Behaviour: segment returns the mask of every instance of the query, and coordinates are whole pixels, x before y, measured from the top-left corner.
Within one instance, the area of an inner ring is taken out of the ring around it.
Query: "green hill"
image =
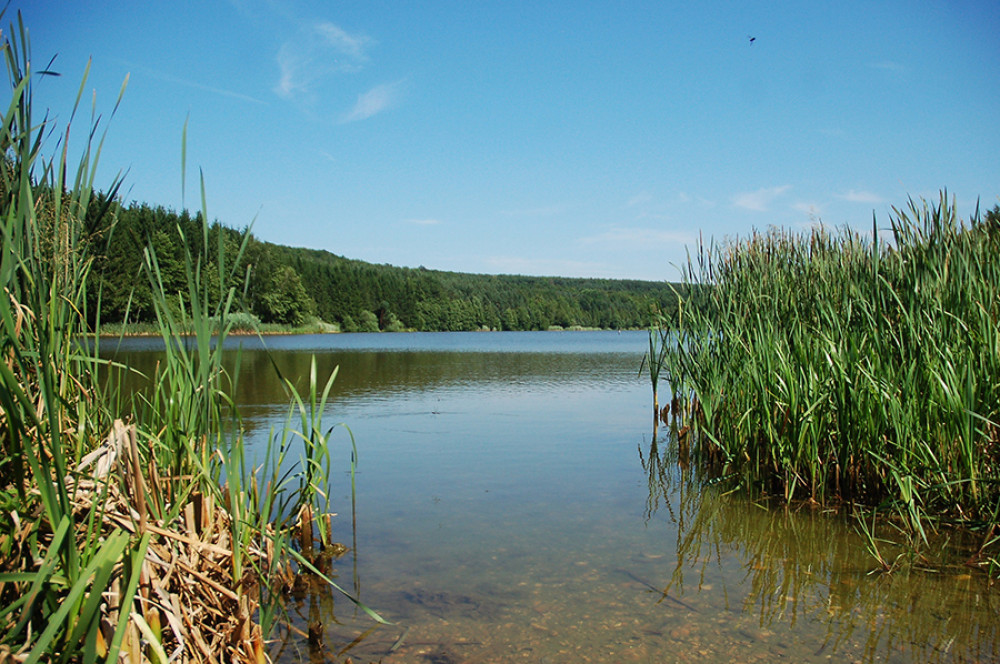
[[[623,329],[648,326],[653,308],[669,313],[675,309],[675,295],[668,282],[471,274],[373,264],[342,257],[326,251],[283,246],[260,241],[246,230],[236,230],[214,223],[209,231],[212,246],[222,238],[231,257],[245,241],[245,248],[238,267],[248,277],[243,308],[266,323],[300,325],[316,317],[348,331],[404,330],[449,331],[489,329],[502,330],[540,330],[554,326]],[[119,207],[115,226],[94,234],[98,257],[94,272],[101,286],[103,322],[130,321],[152,320],[151,289],[142,269],[146,249],[154,250],[167,291],[178,293],[178,308],[183,297],[185,248],[196,254],[201,246],[201,217],[142,204]],[[209,255],[209,272],[216,270]]]

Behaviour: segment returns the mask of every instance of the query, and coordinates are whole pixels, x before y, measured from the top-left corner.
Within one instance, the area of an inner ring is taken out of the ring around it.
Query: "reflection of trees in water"
[[[579,354],[399,351],[382,351],[346,351],[315,353],[319,376],[327,376],[339,366],[340,370],[331,397],[334,401],[361,395],[377,394],[390,395],[430,389],[489,383],[495,384],[593,382],[594,378],[606,379],[609,372],[619,371],[624,378],[635,379],[635,357],[629,356]],[[239,353],[239,370],[234,399],[241,406],[274,406],[288,401],[277,372],[298,387],[307,383],[313,354],[299,351],[268,351],[250,350]],[[126,352],[115,358],[149,376],[153,374],[160,352]],[[225,353],[229,372],[234,373],[237,356],[236,351]],[[133,391],[142,387],[143,379],[134,377],[125,384],[126,390]]]
[[[323,380],[339,367],[339,371],[329,399],[331,406],[358,397],[385,399],[437,389],[460,389],[464,386],[489,384],[502,389],[515,389],[522,384],[551,384],[567,390],[575,384],[586,388],[606,380],[609,373],[620,375],[625,380],[635,380],[635,358],[631,355],[571,353],[452,352],[347,350],[316,353],[317,373]],[[279,376],[286,378],[300,391],[307,385],[313,354],[309,352],[274,350],[227,351],[225,359],[227,370],[236,380],[233,398],[240,407],[245,432],[251,436],[262,436],[267,423],[284,417],[290,400]],[[121,394],[130,395],[147,387],[163,354],[153,350],[123,352],[114,359],[142,374],[131,373],[122,381]]]
[[[727,560],[738,560],[744,572],[739,588],[743,611],[758,614],[761,626],[795,628],[798,623],[825,625],[826,634],[822,651],[833,655],[844,644],[861,637],[865,645],[865,662],[891,658],[931,662],[996,661],[1000,656],[1000,588],[988,585],[986,577],[961,565],[963,554],[953,543],[941,543],[942,550],[948,546],[955,564],[931,570],[920,567],[916,559],[890,575],[871,573],[876,564],[866,551],[864,542],[841,514],[813,509],[809,505],[775,506],[764,500],[752,501],[742,492],[727,492],[724,483],[713,483],[679,454],[675,425],[638,452],[648,478],[647,520],[664,508],[677,528],[676,567],[662,590],[665,596],[684,594],[685,582],[700,591],[712,564],[722,569]],[[726,583],[712,590],[725,595],[727,604],[738,589]]]

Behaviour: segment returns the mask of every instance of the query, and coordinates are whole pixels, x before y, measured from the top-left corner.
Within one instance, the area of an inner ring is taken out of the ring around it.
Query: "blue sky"
[[[978,200],[991,209],[1000,199],[1000,2],[657,2],[377,1],[219,0],[133,3],[36,0],[11,4],[4,26],[22,9],[38,68],[57,55],[53,68],[64,75],[38,81],[36,99],[65,123],[89,57],[93,59],[85,96],[106,119],[128,74],[124,102],[111,122],[98,179],[106,183],[122,168],[127,198],[181,209],[181,136],[187,120],[188,208],[199,208],[197,170],[205,174],[209,216],[235,228],[250,225],[262,240],[321,249],[376,263],[470,272],[672,280],[700,236],[722,240],[773,225],[803,229],[814,223],[870,229],[873,212],[882,226],[908,196],[935,199],[946,186],[967,217]],[[71,148],[81,145],[87,130],[78,118]]]

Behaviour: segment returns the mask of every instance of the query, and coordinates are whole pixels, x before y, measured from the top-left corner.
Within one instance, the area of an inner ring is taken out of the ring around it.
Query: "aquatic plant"
[[[87,236],[101,233],[110,208],[88,216],[100,143],[87,147],[71,181],[66,142],[53,159],[42,155],[43,136],[52,132],[50,120],[33,117],[32,82],[52,72],[32,70],[26,31],[20,17],[1,41],[11,92],[0,136],[3,153],[0,216],[2,231],[0,325],[0,487],[10,519],[4,518],[0,531],[0,652],[27,654],[29,661],[37,661],[43,653],[74,652],[86,642],[91,657],[120,648],[129,616],[102,626],[98,607],[102,592],[114,574],[128,599],[134,596],[140,564],[150,541],[148,535],[132,539],[126,532],[104,533],[99,524],[116,502],[108,484],[98,487],[81,472],[82,461],[112,424],[107,414],[94,399],[95,359],[78,342],[84,327],[85,292],[88,273]],[[98,131],[94,120],[91,135]]]
[[[664,367],[664,354],[667,348],[669,329],[664,320],[662,315],[658,311],[653,314],[648,334],[648,350],[640,363],[639,374],[641,375],[644,369],[647,369],[652,389],[654,426],[659,421],[660,413],[658,390],[662,371]]]
[[[746,486],[820,502],[845,500],[889,507],[917,542],[926,540],[925,528],[941,518],[988,531],[995,524],[1000,495],[1000,329],[1000,228],[990,215],[959,222],[953,203],[943,191],[937,204],[911,200],[904,209],[893,209],[886,241],[874,221],[870,236],[844,229],[834,234],[820,227],[805,235],[775,229],[722,245],[702,245],[687,267],[686,282],[701,288],[684,298],[662,362],[675,396],[685,403],[700,460],[738,474]]]
[[[87,143],[74,176],[68,162],[69,127],[53,158],[44,156],[45,138],[58,135],[50,118],[33,118],[32,81],[51,72],[32,70],[26,30],[20,16],[1,42],[12,95],[0,133],[3,155],[0,188],[0,329],[0,507],[11,517],[0,520],[0,660],[35,662],[158,661],[265,661],[264,639],[274,620],[296,556],[307,569],[309,551],[293,548],[290,535],[303,526],[298,516],[315,508],[322,523],[325,505],[316,491],[328,478],[328,452],[319,442],[305,450],[304,473],[275,466],[248,467],[237,411],[229,396],[237,377],[222,368],[222,344],[232,328],[231,313],[240,282],[222,243],[210,247],[202,186],[203,253],[185,255],[186,292],[170,294],[163,286],[155,252],[146,253],[146,274],[154,286],[157,326],[167,348],[149,393],[133,402],[131,423],[119,418],[120,390],[99,381],[99,341],[91,342],[89,320],[100,324],[100,297],[88,299],[92,251],[114,231],[114,199],[122,178],[116,178],[107,196],[96,196],[93,183],[102,142]],[[309,431],[321,429],[315,375],[308,396],[291,398],[312,413]],[[213,249],[217,272],[206,275],[204,256]],[[88,136],[102,136],[94,113]],[[280,480],[260,484],[268,471]],[[89,301],[97,301],[98,311],[87,311]]]

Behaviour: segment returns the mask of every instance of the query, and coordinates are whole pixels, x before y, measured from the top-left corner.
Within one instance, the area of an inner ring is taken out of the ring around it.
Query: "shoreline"
[[[337,329],[298,328],[287,330],[230,330],[226,336],[290,336],[314,334],[318,335],[335,334],[399,334],[422,333],[466,333],[527,332],[586,332],[605,331],[609,332],[640,331],[646,331],[642,328],[624,328],[620,329],[572,326],[567,328],[551,327],[545,330],[498,330],[494,329],[464,330],[424,330],[410,329],[395,331],[380,330],[376,332],[347,332]],[[123,331],[121,332],[106,332],[88,333],[86,337],[106,339],[122,338],[161,337],[161,333],[157,331]],[[188,332],[180,336],[196,336],[196,332]],[[213,337],[218,333],[213,332]]]

